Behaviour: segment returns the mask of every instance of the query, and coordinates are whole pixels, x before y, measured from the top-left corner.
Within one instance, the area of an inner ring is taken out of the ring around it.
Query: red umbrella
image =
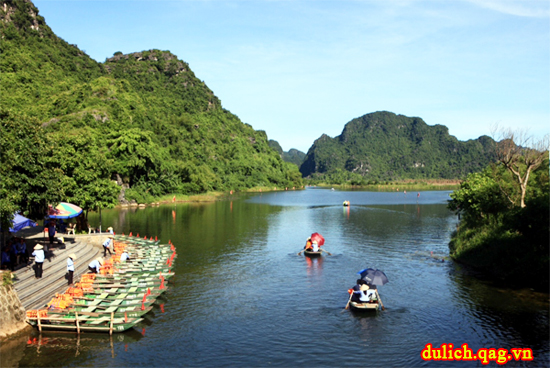
[[[317,242],[318,245],[321,246],[324,244],[325,240],[324,238],[321,234],[317,233],[313,233],[311,236],[311,241],[313,242]]]

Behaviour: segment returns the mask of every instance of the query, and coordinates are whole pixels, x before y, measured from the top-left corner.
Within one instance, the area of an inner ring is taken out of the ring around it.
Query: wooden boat
[[[144,319],[140,318],[115,318],[113,314],[107,316],[95,317],[87,315],[81,315],[75,314],[75,316],[57,314],[59,315],[54,315],[27,317],[27,322],[32,325],[37,327],[39,331],[48,330],[55,330],[76,331],[79,333],[84,331],[91,332],[107,332],[111,333],[125,331],[131,328]]]
[[[87,306],[115,307],[124,306],[142,306],[146,307],[150,306],[154,303],[156,299],[152,298],[147,298],[143,302],[143,298],[139,299],[123,300],[125,299],[107,300],[97,298],[92,300],[80,299],[75,299],[74,305]]]
[[[351,303],[350,301],[350,307],[353,311],[362,312],[376,311],[380,309],[380,302],[378,301],[376,302],[360,303],[352,301]]]
[[[161,294],[156,292],[151,291],[151,294],[147,295],[147,293],[117,293],[109,294],[111,293],[91,294],[87,293],[82,296],[74,296],[73,299],[76,300],[97,300],[97,299],[105,301],[109,301],[122,300],[127,301],[131,300],[135,300],[142,301],[145,294],[147,300],[153,300]]]
[[[152,283],[142,282],[137,281],[135,282],[115,282],[91,284],[89,288],[94,290],[109,290],[113,288],[123,288],[125,289],[134,288],[134,287],[141,291],[140,288],[148,288],[152,290],[155,289],[160,289],[161,284],[160,282],[156,283]],[[167,288],[166,284],[163,289]],[[82,289],[87,290],[88,288],[84,288]]]
[[[174,275],[174,272],[162,273],[164,272],[158,272],[143,272],[142,273],[136,272],[119,273],[102,275],[98,273],[93,281],[98,283],[105,282],[129,282],[138,281],[142,282],[153,281],[157,281],[160,283],[161,279],[161,275],[166,281]]]
[[[323,252],[321,251],[316,251],[318,252],[308,250],[304,250],[304,255],[311,257],[317,257],[321,256]]]
[[[47,311],[48,315],[66,315],[75,316],[75,314],[80,315],[88,315],[94,317],[99,317],[112,314],[113,312],[115,318],[135,318],[140,317],[152,310],[153,306],[144,307],[142,310],[141,306],[129,306],[109,307],[95,306],[73,305],[66,309],[48,309]]]
[[[159,274],[166,275],[172,275],[171,267],[166,265],[149,266],[143,265],[144,266],[127,264],[125,265],[119,265],[116,270],[118,274],[123,275],[131,273],[137,273],[155,275],[161,275]]]
[[[104,294],[113,295],[125,293],[135,293],[143,295],[143,294],[148,293],[151,295],[158,296],[164,292],[167,288],[165,286],[162,290],[158,287],[127,287],[124,285],[117,285],[110,288],[104,287],[106,288],[95,288],[97,289],[91,288],[83,289],[85,294]]]

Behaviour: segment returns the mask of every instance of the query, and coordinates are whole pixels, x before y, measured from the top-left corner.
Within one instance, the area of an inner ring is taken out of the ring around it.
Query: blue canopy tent
[[[17,232],[24,228],[28,226],[33,227],[33,226],[37,226],[37,223],[25,217],[18,214],[15,214],[13,221],[12,219],[13,227],[8,228],[10,232]]]

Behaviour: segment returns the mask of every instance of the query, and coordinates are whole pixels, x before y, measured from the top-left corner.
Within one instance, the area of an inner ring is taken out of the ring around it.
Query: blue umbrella
[[[32,227],[37,225],[37,223],[25,217],[15,213],[13,221],[12,219],[13,227],[8,228],[10,232],[17,232],[22,229],[28,226]]]
[[[383,271],[376,269],[371,268],[367,268],[358,272],[363,280],[370,284],[375,285],[381,286],[386,284],[389,281],[387,277]]]

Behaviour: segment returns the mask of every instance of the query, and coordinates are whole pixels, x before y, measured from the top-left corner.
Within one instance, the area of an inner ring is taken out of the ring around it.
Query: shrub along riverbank
[[[460,188],[460,180],[430,179],[424,180],[416,180],[394,181],[373,182],[369,184],[362,185],[340,184],[335,184],[311,181],[306,181],[309,185],[321,187],[343,189],[341,190],[354,189],[359,189],[369,191],[417,191],[440,190],[456,190]]]
[[[549,243],[550,239],[549,218],[550,208],[548,166],[548,151],[543,164],[531,173],[526,191],[524,207],[519,205],[521,193],[516,178],[502,166],[491,166],[481,173],[471,174],[461,185],[460,189],[451,194],[450,208],[458,212],[461,217],[460,225],[453,235],[449,246],[452,259],[472,267],[493,279],[515,287],[529,287],[548,292],[549,284]]]

